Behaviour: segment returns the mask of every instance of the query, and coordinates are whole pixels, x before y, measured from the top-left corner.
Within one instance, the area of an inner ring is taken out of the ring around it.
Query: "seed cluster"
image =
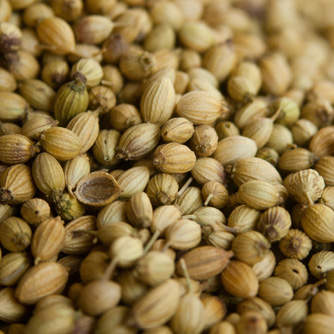
[[[0,0],[0,334],[334,334],[334,43],[333,0]]]

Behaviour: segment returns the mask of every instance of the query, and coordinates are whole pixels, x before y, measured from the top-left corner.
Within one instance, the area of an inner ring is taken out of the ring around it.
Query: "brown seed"
[[[311,308],[311,312],[314,313],[319,313],[326,314],[330,316],[333,316],[334,293],[331,291],[322,290],[315,295],[312,300]]]
[[[0,174],[0,202],[3,204],[17,204],[25,202],[33,198],[36,192],[36,189],[32,177],[31,168],[27,166],[22,164],[18,164],[7,168],[4,172]]]
[[[104,41],[110,34],[113,30],[114,24],[110,19],[104,16],[100,15],[88,15],[79,19],[75,24],[74,28],[74,32],[78,41],[79,42],[87,44],[95,44],[97,45]]]
[[[321,158],[326,156],[330,156],[333,154],[334,132],[334,127],[332,126],[326,126],[328,127],[324,127],[317,132],[312,138],[309,144],[309,150],[314,153],[317,157]]]
[[[266,238],[260,233],[255,231],[250,231],[237,235],[232,244],[232,250],[234,253],[236,258],[241,261],[251,266],[260,261],[269,253],[270,244]]]
[[[75,116],[81,113],[86,111],[89,103],[89,98],[85,83],[86,79],[82,76],[77,75],[77,77],[72,81],[65,83],[58,89],[57,94],[55,99],[54,112],[55,117],[60,123],[60,125],[64,126]]]
[[[162,325],[172,318],[176,311],[180,300],[180,287],[177,281],[170,279],[157,287],[153,288],[133,305],[132,309],[133,317],[135,322],[140,328],[147,329],[155,328]]]
[[[51,259],[59,253],[62,248],[65,240],[65,234],[64,223],[59,217],[51,218],[45,221],[38,226],[33,235],[31,246],[32,253],[35,258],[35,264],[37,264],[41,261],[47,261]]]
[[[112,110],[113,106],[114,108],[116,104],[116,97],[112,89],[104,86],[103,85],[99,85],[92,88],[89,93],[89,108],[92,110],[98,110],[101,115],[105,114]]]
[[[241,205],[237,207],[231,212],[231,213],[228,219],[228,226],[233,228],[237,228],[240,233],[250,230],[254,229],[255,226],[261,215],[261,213],[257,210],[252,208],[245,205]]]
[[[263,334],[267,333],[268,326],[264,318],[260,312],[254,311],[248,311],[243,314],[238,321],[235,326],[238,334],[245,334],[250,333],[259,334]]]
[[[255,209],[260,210],[264,210],[274,206],[278,203],[279,195],[275,187],[271,183],[263,181],[256,180],[252,181],[249,181],[241,185],[239,189],[238,194],[242,200],[249,206]]]
[[[20,48],[22,41],[22,34],[19,28],[17,27],[12,23],[6,22],[2,22],[0,26],[0,53],[4,53],[2,54],[15,52]]]
[[[214,46],[208,50],[205,55],[203,61],[203,66],[216,76],[220,83],[227,77],[234,68],[237,62],[237,56],[235,51],[233,47],[228,43],[224,43],[221,45]]]
[[[117,148],[117,152],[116,159],[133,160],[139,160],[147,155],[154,150],[158,143],[160,136],[160,129],[158,125],[147,123],[143,123],[131,127],[124,132],[121,137]]]
[[[63,191],[65,188],[65,178],[63,170],[59,162],[50,154],[45,152],[38,155],[33,162],[32,171],[33,178],[36,185],[39,190],[48,196],[52,198],[57,198],[61,196]]]
[[[262,299],[257,297],[253,297],[245,300],[241,302],[237,305],[237,311],[241,316],[245,313],[250,311],[254,311],[258,312],[263,316],[267,323],[268,327],[270,327],[274,324],[276,316],[274,311],[270,304],[265,301]]]
[[[269,252],[264,258],[264,259],[252,266],[252,268],[256,275],[259,281],[260,282],[267,278],[271,276],[274,271],[276,264],[276,258],[273,252],[269,250]]]
[[[84,143],[82,143],[79,137],[72,131],[68,129],[60,127],[52,127],[54,128],[47,129],[41,136],[40,142],[44,149],[50,154],[58,160],[63,161],[69,160],[74,158],[79,155],[82,149]]]
[[[93,316],[97,316],[117,305],[120,300],[121,296],[121,290],[120,286],[116,283],[112,281],[104,280],[97,280],[89,283],[82,289],[78,300],[78,304],[79,308],[87,314]]]
[[[309,143],[309,142],[313,136],[314,135],[316,134],[318,130],[315,124],[314,124],[310,121],[306,119],[300,119],[296,121],[296,122],[291,128],[292,135],[293,135],[294,142],[299,146],[304,146]]]
[[[195,128],[195,131],[190,141],[190,146],[197,156],[202,157],[206,156],[210,156],[213,154],[217,147],[218,140],[218,136],[214,128],[210,126],[206,125],[200,125]]]
[[[181,144],[175,143],[170,143],[168,144],[160,145],[155,151],[153,161],[154,166],[164,173],[185,173],[191,170],[196,162],[196,157],[193,151],[192,151],[186,146]]]
[[[319,174],[324,179],[326,187],[330,186],[334,186],[334,172],[333,174],[334,166],[334,157],[328,156],[324,156],[319,159],[315,165],[315,169]]]
[[[230,173],[233,180],[237,186],[241,186],[245,182],[253,180],[260,180],[273,183],[274,182],[282,183],[282,179],[278,172],[276,168],[275,168],[268,162],[262,159],[255,157],[250,157],[248,158],[242,159],[235,163],[232,168],[228,167],[227,169]]]
[[[72,1],[70,4],[65,0],[62,0],[58,1],[52,1],[52,8],[56,15],[57,16],[61,17],[65,20],[68,21],[72,21],[78,18],[82,13],[83,6],[82,2],[81,2],[77,0]]]
[[[112,224],[116,222],[127,222],[127,204],[126,202],[117,200],[110,204],[104,207],[99,213],[97,217],[97,227],[100,228],[104,226]]]
[[[20,84],[19,89],[20,93],[33,108],[49,112],[53,112],[53,107],[56,94],[54,90],[43,81],[35,79],[26,80]]]
[[[165,123],[162,128],[161,133],[162,137],[165,142],[176,142],[182,144],[186,142],[186,141],[190,139],[194,132],[194,128],[193,123],[182,117],[175,117],[177,118],[172,118],[166,122]]]
[[[21,130],[21,134],[27,137],[32,140],[37,140],[39,139],[41,134],[46,130],[57,125],[59,123],[53,119],[53,118],[39,114],[35,114],[31,112],[32,113],[29,113],[26,120],[23,125]]]
[[[286,236],[280,241],[279,246],[282,253],[287,257],[296,259],[301,260],[307,257],[312,247],[312,242],[310,238],[306,234],[301,231],[297,229],[290,229]]]
[[[41,76],[44,82],[45,82],[49,85],[55,89],[57,89],[61,86],[67,82],[69,73],[69,67],[66,61],[62,60],[54,60],[45,64],[42,70]]]
[[[248,298],[253,297],[257,294],[259,285],[257,278],[251,267],[246,264],[242,262],[236,261],[231,261],[227,266],[222,273],[221,277],[223,285],[226,291],[231,294],[238,297],[244,298]]]
[[[33,315],[26,326],[25,332],[28,334],[41,334],[46,331],[50,331],[50,333],[65,332],[69,332],[73,330],[75,325],[74,314],[75,311],[72,306],[68,305],[64,305],[60,304],[53,307],[51,310],[47,309],[42,310]],[[52,328],[52,330],[49,329]]]
[[[54,199],[55,203],[55,209],[57,213],[61,216],[61,218],[68,221],[69,220],[75,219],[85,214],[85,207],[77,200],[75,196],[67,193],[65,193],[58,199]]]
[[[31,261],[30,257],[26,254],[22,252],[12,252],[14,253],[9,253],[4,256],[1,260],[0,265],[0,284],[4,286],[11,286],[17,284],[18,282],[31,265]]]
[[[231,251],[225,251],[225,250],[210,246],[202,246],[194,249],[186,253],[182,258],[185,261],[190,278],[197,280],[205,280],[215,276],[222,272],[229,262],[230,258],[234,255]],[[180,261],[177,266],[177,270],[178,274],[183,276],[184,272],[182,268]]]
[[[181,212],[177,206],[173,205],[164,205],[155,209],[153,213],[153,218],[151,226],[151,231],[156,234],[161,235],[159,234],[164,235],[169,227],[175,224],[180,220],[182,215]]]
[[[46,18],[39,23],[37,27],[37,33],[39,38],[41,42],[49,46],[52,52],[56,54],[64,55],[74,50],[75,46],[75,41],[73,31],[67,22],[62,19],[58,17],[49,17],[51,18]]]
[[[279,159],[279,155],[278,154],[274,149],[266,147],[264,147],[257,151],[256,157],[264,160],[268,162],[275,167],[276,167],[277,164]]]
[[[325,205],[331,208],[332,209],[334,209],[334,205],[333,201],[334,197],[333,198],[334,187],[328,187],[326,188],[325,188],[319,201],[320,203]]]
[[[193,91],[189,92],[182,96],[176,107],[178,115],[187,119],[196,125],[201,124],[209,124],[213,122],[219,118],[224,112],[222,103],[209,93],[202,91]]]
[[[121,173],[116,179],[119,186],[121,190],[120,197],[121,199],[125,199],[129,198],[136,193],[144,191],[149,181],[149,171],[147,167],[143,166],[139,166],[137,167],[133,167]]]
[[[328,271],[330,271],[334,269],[333,262],[334,257],[334,253],[330,251],[321,251],[319,252],[314,254],[311,258],[308,265],[310,271],[312,275],[318,279],[320,279],[324,277]]]
[[[333,230],[334,222],[334,211],[330,208],[322,204],[316,204],[312,206],[307,208],[306,208],[301,217],[301,222],[303,229],[308,236],[313,240],[326,243],[334,240]]]
[[[232,233],[228,232],[227,232],[223,229],[215,228],[217,229],[210,227],[212,226],[202,227],[203,238],[207,243],[209,245],[213,246],[227,250],[231,248],[232,243],[235,237]]]
[[[201,230],[200,225],[193,221],[188,219],[180,219],[177,223],[172,225],[167,228],[166,233],[166,239],[169,246],[175,249],[180,250],[188,250],[196,246],[200,243],[201,239]]]
[[[134,271],[134,275],[141,281],[152,286],[156,286],[171,278],[174,272],[174,261],[170,256],[165,253],[160,252],[152,250],[146,254],[143,258],[139,259],[135,267]]]
[[[320,100],[316,99],[310,101],[303,106],[301,110],[301,117],[310,121],[315,124],[318,128],[320,128],[331,125],[334,116],[334,112],[333,108],[328,100]]]
[[[0,137],[0,161],[7,164],[17,164],[24,163],[28,161],[37,154],[40,150],[30,139],[22,135],[18,134],[11,134],[9,135],[4,135]]]
[[[293,146],[293,137],[291,131],[286,127],[280,124],[275,123],[273,126],[273,131],[272,129],[271,135],[268,142],[267,141],[266,146],[275,150],[278,154],[282,154]]]
[[[39,64],[36,58],[30,52],[22,50],[18,50],[14,57],[8,59],[6,65],[10,72],[12,73],[16,80],[21,81],[36,78],[40,70]]]
[[[270,305],[275,306],[283,305],[290,301],[293,297],[293,290],[291,286],[285,279],[278,277],[270,277],[260,282],[259,286],[259,290],[258,294],[262,299],[270,304]]]
[[[129,308],[125,306],[117,306],[112,308],[103,314],[99,319],[96,324],[96,330],[101,332],[102,333],[108,332],[109,331],[114,330],[125,321],[127,316],[129,312]],[[127,333],[126,330],[125,333]]]
[[[16,297],[21,303],[26,304],[35,304],[39,300],[46,296],[59,293],[63,291],[67,282],[68,277],[68,273],[66,269],[61,265],[55,262],[45,262],[33,267],[27,271],[20,281],[18,285],[15,293]]]
[[[142,95],[141,100],[141,113],[144,121],[160,125],[164,124],[172,115],[174,107],[175,93],[173,85],[171,81],[168,77],[163,77],[155,81],[146,87]]]
[[[313,205],[314,201],[318,200],[321,196],[322,193],[325,186],[323,178],[316,171],[311,169],[307,169],[293,174],[289,174],[285,179],[283,183],[285,187],[292,196],[300,203],[308,205]]]
[[[200,185],[204,185],[206,183],[210,181],[216,181],[225,184],[227,177],[224,168],[221,163],[217,160],[213,158],[208,157],[204,157],[196,160],[196,162],[191,171],[191,173],[194,178]]]
[[[275,207],[269,209],[262,214],[259,221],[257,225],[260,232],[271,242],[280,240],[287,235],[291,226],[291,220],[289,212],[285,209],[281,207]]]
[[[205,183],[202,188],[202,193],[204,200],[204,205],[208,205],[212,206],[216,208],[221,208],[225,206],[228,202],[228,192],[224,185],[218,182],[214,181],[210,181],[210,182]]]
[[[276,321],[277,325],[281,327],[286,326],[294,326],[303,321],[307,317],[308,311],[307,301],[301,300],[294,300],[289,302],[282,306],[282,308],[278,311]]]
[[[28,307],[17,301],[15,297],[15,288],[9,287],[0,290],[0,296],[1,306],[0,319],[8,323],[19,322],[23,321],[26,317],[28,313]]]
[[[184,215],[183,218],[195,220],[197,223],[204,227],[208,226],[212,227],[215,230],[228,230],[227,226],[226,225],[226,219],[223,213],[218,209],[211,207],[202,206],[189,215]]]
[[[133,195],[132,195],[128,203],[127,210],[127,216],[130,222],[134,227],[143,228],[147,228],[151,225],[153,217],[153,210],[152,205],[149,198],[145,192],[139,192]]]
[[[281,54],[278,53],[269,55],[261,60],[259,65],[261,70],[262,77],[263,83],[263,87],[268,93],[276,95],[282,95],[287,89],[291,81],[291,72],[288,64],[286,58]]]
[[[98,135],[92,149],[94,156],[100,164],[108,166],[112,166],[118,163],[116,156],[116,148],[118,144],[120,136],[121,136],[119,132],[115,130],[101,130]]]
[[[105,279],[107,273],[105,273],[110,262],[109,255],[105,252],[99,251],[95,251],[88,254],[81,263],[79,272],[82,282],[87,283],[91,281]]]
[[[201,333],[204,327],[205,322],[205,312],[203,304],[198,296],[193,293],[188,293],[182,297],[177,308],[176,312],[171,320],[170,326],[175,333],[192,333],[197,334]]]
[[[203,303],[204,309],[204,329],[209,329],[222,320],[226,314],[226,306],[224,302],[220,300],[217,296],[209,295],[203,295],[201,298],[201,302]]]
[[[145,295],[146,292],[147,294],[148,287],[147,285],[138,280],[135,276],[133,271],[129,270],[122,270],[118,276],[117,277],[118,283],[120,284],[122,292],[122,302],[130,306],[135,302]]]
[[[188,187],[181,195],[176,198],[175,205],[179,207],[179,208],[184,215],[188,214],[192,214],[194,211],[203,206],[203,201],[200,189],[196,187]]]
[[[213,155],[213,157],[225,166],[237,163],[240,160],[245,158],[254,157],[256,153],[257,149],[256,143],[251,139],[241,136],[232,136],[225,138],[218,142],[217,148]]]
[[[64,172],[65,180],[67,188],[71,195],[73,195],[73,190],[76,186],[78,181],[84,176],[88,174],[89,174],[90,170],[89,157],[88,159],[87,155],[83,154],[84,155],[79,155],[75,158],[71,160],[67,161],[64,167]]]
[[[121,189],[114,177],[107,173],[100,171],[96,171],[98,172],[93,172],[81,178],[77,184],[77,188],[75,194],[79,201],[85,204],[92,206],[103,206],[108,204],[115,200],[119,196]]]
[[[334,321],[332,317],[328,315],[317,313],[312,314],[308,315],[305,321],[304,328],[303,330],[305,334],[312,334],[317,333],[326,334],[330,334],[334,325]]]
[[[299,261],[295,259],[285,259],[281,261],[280,261],[276,267],[275,270],[275,276],[280,277],[284,279],[289,282],[293,289],[297,289],[304,285],[307,281],[308,277],[308,273],[306,267]]]
[[[89,88],[95,87],[99,85],[103,77],[103,70],[99,62],[92,58],[84,58],[79,60],[72,67],[70,75],[73,80],[78,80],[76,79],[82,80],[85,85]]]
[[[113,108],[110,112],[110,123],[112,127],[113,128],[119,131],[124,131],[133,126],[142,123],[142,119],[140,114],[137,108],[134,106],[130,104],[122,103],[123,104],[119,104]]]
[[[96,140],[99,133],[99,121],[98,112],[86,111],[88,112],[81,113],[77,115],[68,123],[67,128],[77,135],[80,141],[82,146],[80,152],[80,154],[86,153],[94,144]]]
[[[114,241],[110,246],[109,251],[109,255],[112,260],[116,264],[120,267],[125,268],[133,266],[138,259],[143,256],[143,245],[140,239],[129,236],[121,236]]]
[[[294,149],[288,150],[285,152],[283,154],[279,159],[278,164],[278,168],[281,170],[292,173],[292,172],[296,172],[310,168],[313,166],[317,158],[315,157],[314,153],[302,148],[296,148]]]
[[[104,40],[103,47],[103,51],[104,49],[103,57],[106,63],[111,64],[119,63],[118,62],[122,55],[126,53],[129,49],[129,45],[127,41],[123,35],[118,33],[113,33],[108,36],[108,38]],[[106,4],[113,7],[112,2],[106,1],[105,2]],[[91,0],[89,0],[93,3],[97,3]],[[99,13],[94,13],[97,14]]]
[[[227,137],[232,136],[236,136],[240,135],[240,133],[239,129],[235,124],[235,123],[228,121],[222,121],[216,124],[218,125],[214,126],[218,136],[219,141]]]
[[[134,48],[130,50],[120,58],[119,67],[122,73],[127,78],[131,80],[137,81],[141,81],[149,76],[154,73],[157,67],[157,60],[154,54],[149,52]]]
[[[234,325],[228,321],[222,321],[211,328],[210,333],[211,334],[236,334],[236,331]]]
[[[30,245],[32,233],[31,229],[27,223],[23,219],[19,218],[13,216],[6,219],[1,223],[0,228],[0,240],[3,247],[12,252],[19,252],[24,250]]]
[[[213,33],[210,29],[205,23],[199,22],[188,22],[182,26],[179,32],[179,37],[182,44],[186,47],[194,50],[199,52],[203,52],[209,49],[214,43]]]

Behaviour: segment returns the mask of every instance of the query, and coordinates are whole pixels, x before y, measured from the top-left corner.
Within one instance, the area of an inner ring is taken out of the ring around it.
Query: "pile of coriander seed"
[[[334,1],[327,0],[0,0],[0,334],[334,334]]]

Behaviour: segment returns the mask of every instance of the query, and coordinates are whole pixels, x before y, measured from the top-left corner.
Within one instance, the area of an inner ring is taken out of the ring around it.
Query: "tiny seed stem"
[[[275,113],[270,117],[270,121],[271,120],[274,122],[276,120],[279,115],[281,111],[281,107],[279,107]]]
[[[148,243],[146,245],[143,252],[143,256],[150,250],[154,243],[158,238],[160,235],[160,231],[157,230],[152,236]]]
[[[111,277],[117,265],[118,261],[117,257],[116,259],[115,257],[109,264],[105,272],[104,277],[105,280],[109,280]]]
[[[101,83],[102,85],[112,87],[114,86],[113,82],[106,80],[102,80]]]
[[[197,219],[196,215],[192,215],[194,214],[190,215],[186,215],[182,216],[182,219],[186,219],[195,220],[196,222],[196,217]]]
[[[164,252],[169,248],[171,244],[170,240],[168,240],[162,250],[162,252]]]
[[[185,191],[191,183],[193,180],[193,179],[191,176],[182,187],[177,194],[178,195],[175,197],[180,197]]]
[[[188,292],[190,293],[192,292],[192,288],[189,274],[187,268],[186,263],[184,259],[180,259],[180,263],[183,271],[184,273],[185,279],[186,277]]]
[[[213,198],[214,195],[212,193],[210,194],[209,195],[205,201],[204,204],[204,206],[207,206],[212,198]]]
[[[315,283],[314,282],[314,287],[317,287],[326,283],[328,281],[326,280],[328,279],[324,278],[319,281]]]
[[[305,195],[307,199],[308,204],[309,206],[313,206],[314,203],[312,199],[311,198],[309,193],[305,193]]]

